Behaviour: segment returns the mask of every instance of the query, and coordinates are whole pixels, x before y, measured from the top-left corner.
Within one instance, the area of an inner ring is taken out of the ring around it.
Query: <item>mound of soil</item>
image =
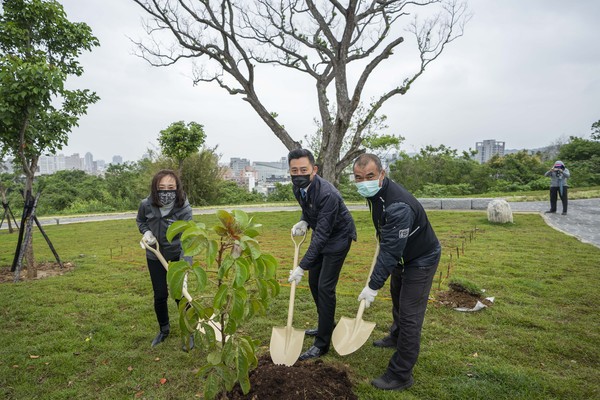
[[[231,392],[227,394],[226,398],[236,400],[244,399],[251,400],[268,400],[272,399],[281,400],[309,399],[314,400],[355,400],[359,398],[352,392],[352,385],[346,371],[327,364],[320,359],[312,361],[297,362],[291,367],[273,364],[269,355],[263,355],[259,359],[257,368],[250,373],[251,391],[245,396],[237,384]]]
[[[493,305],[493,303],[479,296],[477,296],[464,292],[449,290],[450,291],[436,292],[435,295],[435,304],[437,307],[444,306],[452,308],[462,307],[469,308],[473,308],[477,303],[479,301],[487,306]]]
[[[37,267],[37,277],[31,279],[41,279],[61,275],[74,269],[74,264],[67,262],[63,263],[63,268],[61,268],[59,264],[55,262],[43,262],[39,263],[36,263]],[[14,282],[15,273],[11,271],[11,266],[0,267],[0,283]],[[27,276],[27,270],[23,269],[20,272],[20,281],[25,281],[30,279]]]

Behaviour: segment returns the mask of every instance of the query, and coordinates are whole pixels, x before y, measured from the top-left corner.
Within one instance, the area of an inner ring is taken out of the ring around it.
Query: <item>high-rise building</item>
[[[474,158],[480,163],[484,163],[488,161],[495,155],[504,156],[505,150],[505,142],[500,142],[493,139],[485,140],[481,142],[476,142],[476,150],[477,152]]]
[[[84,170],[89,173],[91,173],[95,172],[93,156],[90,152],[87,152],[84,157]]]
[[[230,158],[230,162],[229,166],[232,172],[232,175],[236,177],[241,175],[240,174],[244,171],[245,171],[246,167],[250,166],[250,160],[244,158],[240,158],[234,157],[235,158]]]
[[[121,156],[119,155],[114,155],[112,159],[112,164],[118,165],[123,163],[123,160]]]

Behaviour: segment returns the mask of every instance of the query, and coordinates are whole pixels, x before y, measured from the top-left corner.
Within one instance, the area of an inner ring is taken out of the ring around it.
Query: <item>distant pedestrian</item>
[[[567,180],[570,176],[570,173],[562,161],[558,160],[554,163],[552,168],[543,175],[551,178],[550,189],[550,210],[545,213],[556,213],[557,209],[557,197],[560,197],[562,204],[562,215],[567,215],[568,199],[568,185]]]
[[[175,237],[170,243],[166,237],[167,230],[172,223],[178,220],[192,220],[192,209],[183,191],[181,181],[175,172],[171,170],[160,170],[152,179],[150,191],[150,195],[141,202],[136,220],[139,230],[144,236],[145,241],[150,245],[159,244],[160,252],[167,261],[177,261],[184,257],[179,237]],[[146,249],[146,257],[154,294],[154,307],[159,327],[159,332],[150,345],[153,347],[163,342],[169,336],[170,328],[167,299],[168,301],[167,271],[158,259],[155,254]],[[189,348],[184,345],[184,351],[190,350],[194,347],[193,336],[190,336]]]

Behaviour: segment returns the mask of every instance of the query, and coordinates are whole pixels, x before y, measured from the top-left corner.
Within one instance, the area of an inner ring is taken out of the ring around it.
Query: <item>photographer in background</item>
[[[570,173],[562,161],[558,160],[554,164],[553,168],[547,171],[544,176],[551,178],[550,191],[550,210],[545,213],[556,213],[557,209],[557,195],[559,195],[562,202],[562,215],[567,215],[568,197],[568,187],[567,180],[570,176]]]

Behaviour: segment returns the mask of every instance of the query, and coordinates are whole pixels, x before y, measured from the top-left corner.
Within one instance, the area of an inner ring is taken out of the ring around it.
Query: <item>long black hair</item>
[[[181,181],[175,171],[167,169],[164,169],[157,172],[154,176],[151,183],[150,197],[153,205],[157,207],[162,207],[163,205],[160,201],[158,194],[158,189],[159,183],[164,176],[170,176],[174,178],[176,182],[176,192],[175,207],[182,207],[185,201],[186,197],[182,187]]]

